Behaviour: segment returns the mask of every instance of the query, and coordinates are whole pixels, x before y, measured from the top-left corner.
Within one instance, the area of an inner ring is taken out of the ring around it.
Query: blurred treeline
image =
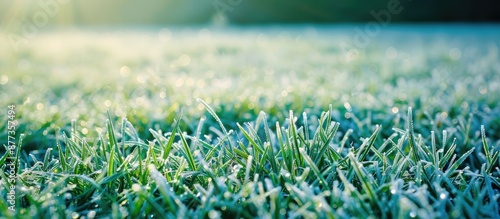
[[[212,22],[217,12],[223,13],[226,21],[231,23],[240,24],[283,23],[325,23],[364,22],[374,20],[371,11],[387,10],[390,4],[398,4],[402,9],[401,13],[391,15],[391,21],[400,22],[451,22],[500,21],[500,1],[494,0],[345,0],[204,0],[88,0],[81,1],[72,0],[0,0],[0,20],[3,25],[19,22],[31,21],[36,13],[41,11],[49,15],[49,24],[60,25],[108,25],[112,24],[129,25],[187,24],[206,23]]]

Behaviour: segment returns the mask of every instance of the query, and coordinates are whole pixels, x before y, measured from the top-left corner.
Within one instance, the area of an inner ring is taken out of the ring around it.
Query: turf
[[[149,217],[172,218],[426,218],[499,217],[500,179],[499,159],[500,135],[500,108],[497,95],[500,89],[499,30],[491,27],[447,26],[444,32],[441,26],[394,26],[386,28],[363,49],[346,46],[352,44],[352,26],[277,26],[223,29],[177,28],[158,30],[147,29],[130,31],[91,30],[58,32],[41,32],[19,51],[0,54],[2,71],[0,100],[6,111],[2,116],[1,139],[8,139],[8,105],[15,105],[17,153],[16,212],[9,211],[7,200],[10,183],[6,172],[11,159],[2,147],[2,159],[0,216],[28,218],[142,218]],[[1,41],[0,49],[10,51],[10,45]]]

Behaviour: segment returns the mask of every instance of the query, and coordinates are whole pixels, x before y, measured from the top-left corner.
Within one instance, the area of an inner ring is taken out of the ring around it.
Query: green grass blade
[[[189,166],[192,171],[196,171],[197,169],[194,158],[192,154],[189,146],[184,136],[184,135],[180,129],[181,128],[178,128],[178,132],[181,139],[181,143],[184,148],[184,150]]]
[[[302,156],[308,165],[313,171],[318,178],[319,180],[321,185],[327,190],[331,190],[330,187],[318,168],[311,158],[309,157],[303,148],[300,148],[300,152]]]

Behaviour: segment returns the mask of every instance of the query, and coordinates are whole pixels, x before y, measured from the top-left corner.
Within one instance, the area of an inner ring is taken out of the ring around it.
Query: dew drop
[[[440,199],[444,199],[448,196],[444,193],[440,193],[440,197],[439,195]]]
[[[417,212],[414,210],[412,210],[409,214],[409,215],[411,218],[415,218],[417,216]]]
[[[70,193],[65,193],[64,196],[65,199],[71,199],[72,198],[72,194]]]
[[[396,107],[394,107],[391,109],[392,113],[397,114],[399,111],[400,110]]]
[[[91,219],[95,218],[96,214],[96,211],[91,210],[90,212],[89,210],[89,213],[87,215],[88,218]]]
[[[286,213],[286,209],[285,208],[281,208],[279,212],[280,212],[281,215],[285,215]]]
[[[210,210],[208,214],[209,218],[218,218],[222,215],[219,214],[221,213],[215,210]]]
[[[133,184],[132,186],[132,190],[135,192],[139,192],[141,188],[142,187],[138,184]]]

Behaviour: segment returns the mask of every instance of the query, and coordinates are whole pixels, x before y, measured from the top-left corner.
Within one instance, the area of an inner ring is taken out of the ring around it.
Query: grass
[[[416,36],[416,45],[399,44],[397,38],[411,36],[400,33],[384,32],[354,60],[343,59],[341,47],[332,44],[328,35],[347,40],[342,29],[329,28],[305,29],[298,27],[280,30],[252,28],[238,30],[242,37],[229,31],[211,30],[212,39],[191,29],[167,42],[157,42],[149,32],[111,34],[111,38],[89,33],[42,33],[19,53],[5,58],[1,65],[13,73],[4,74],[1,97],[2,105],[16,104],[18,152],[17,214],[13,215],[5,201],[10,184],[3,170],[1,174],[1,218],[144,218],[148,217],[171,218],[430,218],[499,218],[500,178],[499,159],[500,131],[498,98],[493,94],[499,91],[497,33],[485,31],[482,35],[455,34],[443,38],[431,29]],[[63,35],[70,42],[81,42],[73,48],[59,48],[48,54],[41,54],[46,45],[60,40]],[[0,166],[7,169],[7,153],[0,158]],[[125,48],[119,47],[133,39],[144,39]],[[2,140],[7,138],[7,126],[2,125]],[[167,63],[164,69],[154,67],[154,62]],[[394,58],[387,46],[396,49],[398,55]],[[66,71],[86,73],[67,75]],[[143,50],[157,44],[153,51]],[[462,53],[457,60],[456,49]],[[115,72],[100,77],[103,72]]]

